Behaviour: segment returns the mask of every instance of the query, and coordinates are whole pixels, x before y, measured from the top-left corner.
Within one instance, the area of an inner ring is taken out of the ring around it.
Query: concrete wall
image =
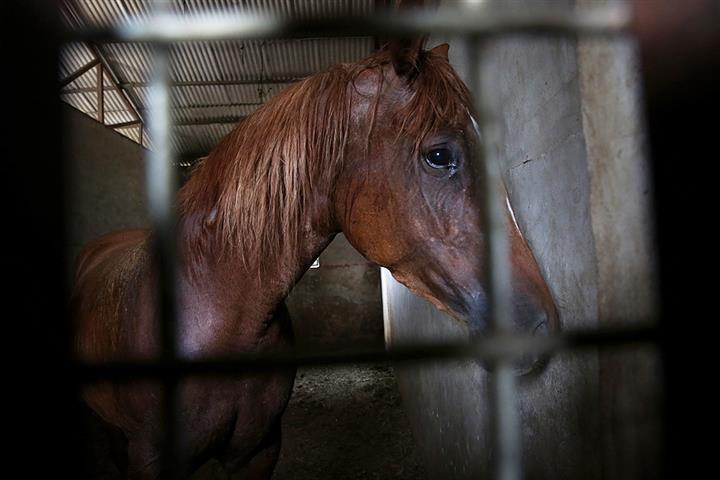
[[[144,149],[134,142],[104,126],[81,112],[63,103],[63,119],[68,161],[68,215],[67,219],[69,258],[73,260],[86,242],[103,234],[117,229],[142,227],[148,224],[144,192]]]
[[[563,329],[594,327],[605,322],[648,317],[653,314],[653,254],[648,232],[646,166],[642,152],[643,139],[638,122],[636,68],[631,49],[621,46],[559,39],[515,38],[496,42],[490,50],[485,68],[492,68],[498,90],[494,97],[500,108],[504,142],[501,148],[504,176],[518,222],[533,249],[559,308]],[[518,404],[523,426],[523,453],[527,478],[656,478],[658,474],[659,402],[656,359],[651,351],[640,350],[629,353],[567,353],[555,356],[541,375],[520,381]],[[488,435],[488,373],[469,361],[454,365],[397,370],[405,405],[432,478],[487,478],[492,458],[492,442]],[[397,345],[415,339],[467,338],[467,329],[414,296],[384,271],[382,275],[388,342]],[[460,42],[451,41],[450,60],[462,75],[467,72]],[[435,38],[430,45],[449,39]]]
[[[85,242],[116,229],[146,227],[148,223],[145,204],[144,149],[137,144],[116,133],[75,109],[63,104],[64,121],[69,164],[69,214],[67,219],[70,255],[73,260]],[[321,255],[321,268],[310,270],[296,286],[287,301],[295,329],[298,346],[304,348],[336,348],[353,344],[383,345],[382,309],[378,267],[370,264],[351,247],[343,235],[339,235]],[[72,265],[68,265],[68,274],[72,275]]]
[[[342,234],[339,234],[320,256],[320,268],[309,270],[294,288],[286,301],[292,318],[298,348],[309,349],[338,349],[344,347],[376,346],[383,347],[383,328],[382,305],[380,290],[380,271],[378,266],[370,263],[353,248]]]

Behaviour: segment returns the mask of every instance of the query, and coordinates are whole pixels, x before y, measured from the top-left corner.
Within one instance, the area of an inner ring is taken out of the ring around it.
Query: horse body
[[[424,52],[417,43],[414,47],[381,52],[363,61],[333,68],[284,90],[239,125],[202,163],[178,194],[179,354],[187,359],[218,356],[239,352],[258,352],[289,348],[293,334],[283,300],[313,261],[339,231],[365,256],[388,269],[405,285],[469,326],[472,333],[481,334],[487,326],[482,250],[483,238],[471,157],[475,146],[470,123],[470,95],[447,61],[447,46]],[[88,245],[79,259],[73,299],[77,329],[77,355],[88,361],[134,358],[151,359],[159,353],[159,329],[153,309],[155,282],[146,231],[126,231],[107,235]],[[247,478],[269,478],[277,458],[280,439],[279,423],[293,387],[294,369],[227,378],[190,378],[181,384],[184,452],[194,466],[214,456],[232,473],[245,471]],[[106,423],[122,431],[127,439],[128,476],[154,479],[158,474],[158,455],[161,438],[160,391],[153,383],[114,384],[107,382],[86,388],[83,398]],[[555,307],[527,244],[510,221],[517,328],[541,332],[556,323]]]
[[[159,336],[153,308],[154,275],[149,262],[147,231],[123,231],[102,237],[87,247],[80,258],[73,305],[78,322],[78,349],[83,358],[94,361],[124,358],[151,359],[159,354]],[[274,281],[264,281],[248,269],[238,268],[242,261],[225,258],[205,266],[202,272],[191,271],[181,256],[179,326],[180,354],[186,358],[220,356],[235,352],[256,352],[289,348],[292,343],[292,330],[283,300],[297,275],[276,276]],[[294,376],[293,369],[244,376],[234,379],[190,379],[182,384],[182,412],[184,439],[190,447],[186,453],[192,466],[198,466],[211,457],[217,457],[230,472],[244,469],[263,479],[271,471],[279,451],[279,419],[290,397]],[[103,383],[86,389],[84,397],[92,409],[109,424],[120,428],[127,438],[130,477],[153,478],[159,474],[157,463],[162,431],[161,392],[156,384],[145,382],[128,384]]]

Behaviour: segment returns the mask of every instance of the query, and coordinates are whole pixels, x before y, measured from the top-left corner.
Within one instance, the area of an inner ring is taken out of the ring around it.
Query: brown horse
[[[283,300],[308,267],[339,231],[344,233],[355,248],[368,259],[388,268],[399,281],[481,335],[487,325],[482,222],[471,157],[478,145],[470,120],[472,105],[468,91],[448,62],[446,44],[425,52],[416,41],[411,48],[387,48],[358,63],[337,66],[292,85],[239,124],[202,163],[179,193],[178,204],[180,310],[178,319],[180,356],[190,358],[272,350],[289,346],[293,335]],[[154,274],[149,261],[147,231],[124,231],[106,235],[87,246],[79,259],[73,301],[77,324],[77,350],[83,360],[96,361],[123,358],[152,358],[159,352],[159,334],[153,311]],[[195,466],[214,456],[230,473],[245,472],[248,478],[269,478],[279,453],[280,419],[292,390],[295,371],[281,371],[229,379],[189,379],[182,387],[185,453]],[[87,388],[83,396],[93,411],[126,438],[128,476],[151,479],[159,474],[158,448],[161,437],[158,392],[147,386],[103,384]],[[519,331],[547,332],[556,322],[556,309],[534,258],[507,209],[512,256],[515,318]],[[522,368],[534,367],[535,359]]]

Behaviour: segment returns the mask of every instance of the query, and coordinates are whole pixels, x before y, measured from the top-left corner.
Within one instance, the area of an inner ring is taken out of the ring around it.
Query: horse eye
[[[425,155],[425,161],[432,167],[438,169],[455,167],[456,163],[453,154],[451,150],[446,148],[439,148],[428,151]]]

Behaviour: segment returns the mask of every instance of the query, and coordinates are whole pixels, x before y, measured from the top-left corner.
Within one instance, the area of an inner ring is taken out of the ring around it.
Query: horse
[[[387,268],[396,279],[479,336],[489,329],[480,194],[472,159],[480,141],[472,126],[472,95],[449,63],[447,43],[428,50],[419,40],[393,42],[359,62],[337,65],[288,87],[238,124],[196,168],[177,196],[178,268],[178,354],[185,359],[225,356],[238,352],[269,352],[292,347],[292,326],[283,300],[324,248],[340,231],[366,259]],[[160,335],[153,304],[156,278],[149,247],[153,237],[146,229],[114,232],[88,243],[78,258],[72,300],[76,329],[76,353],[84,362],[156,358],[160,351]],[[296,370],[289,368],[230,378],[189,378],[181,384],[183,449],[190,470],[215,457],[229,475],[269,479],[277,460],[281,441],[280,420],[291,394]],[[81,395],[96,416],[124,437],[123,470],[129,478],[155,478],[161,474],[159,458],[162,427],[159,386],[106,382],[87,386]],[[557,327],[556,307],[533,254],[518,227],[507,202],[507,233],[511,249],[513,328],[541,336]],[[524,374],[542,363],[535,357],[522,366]]]

